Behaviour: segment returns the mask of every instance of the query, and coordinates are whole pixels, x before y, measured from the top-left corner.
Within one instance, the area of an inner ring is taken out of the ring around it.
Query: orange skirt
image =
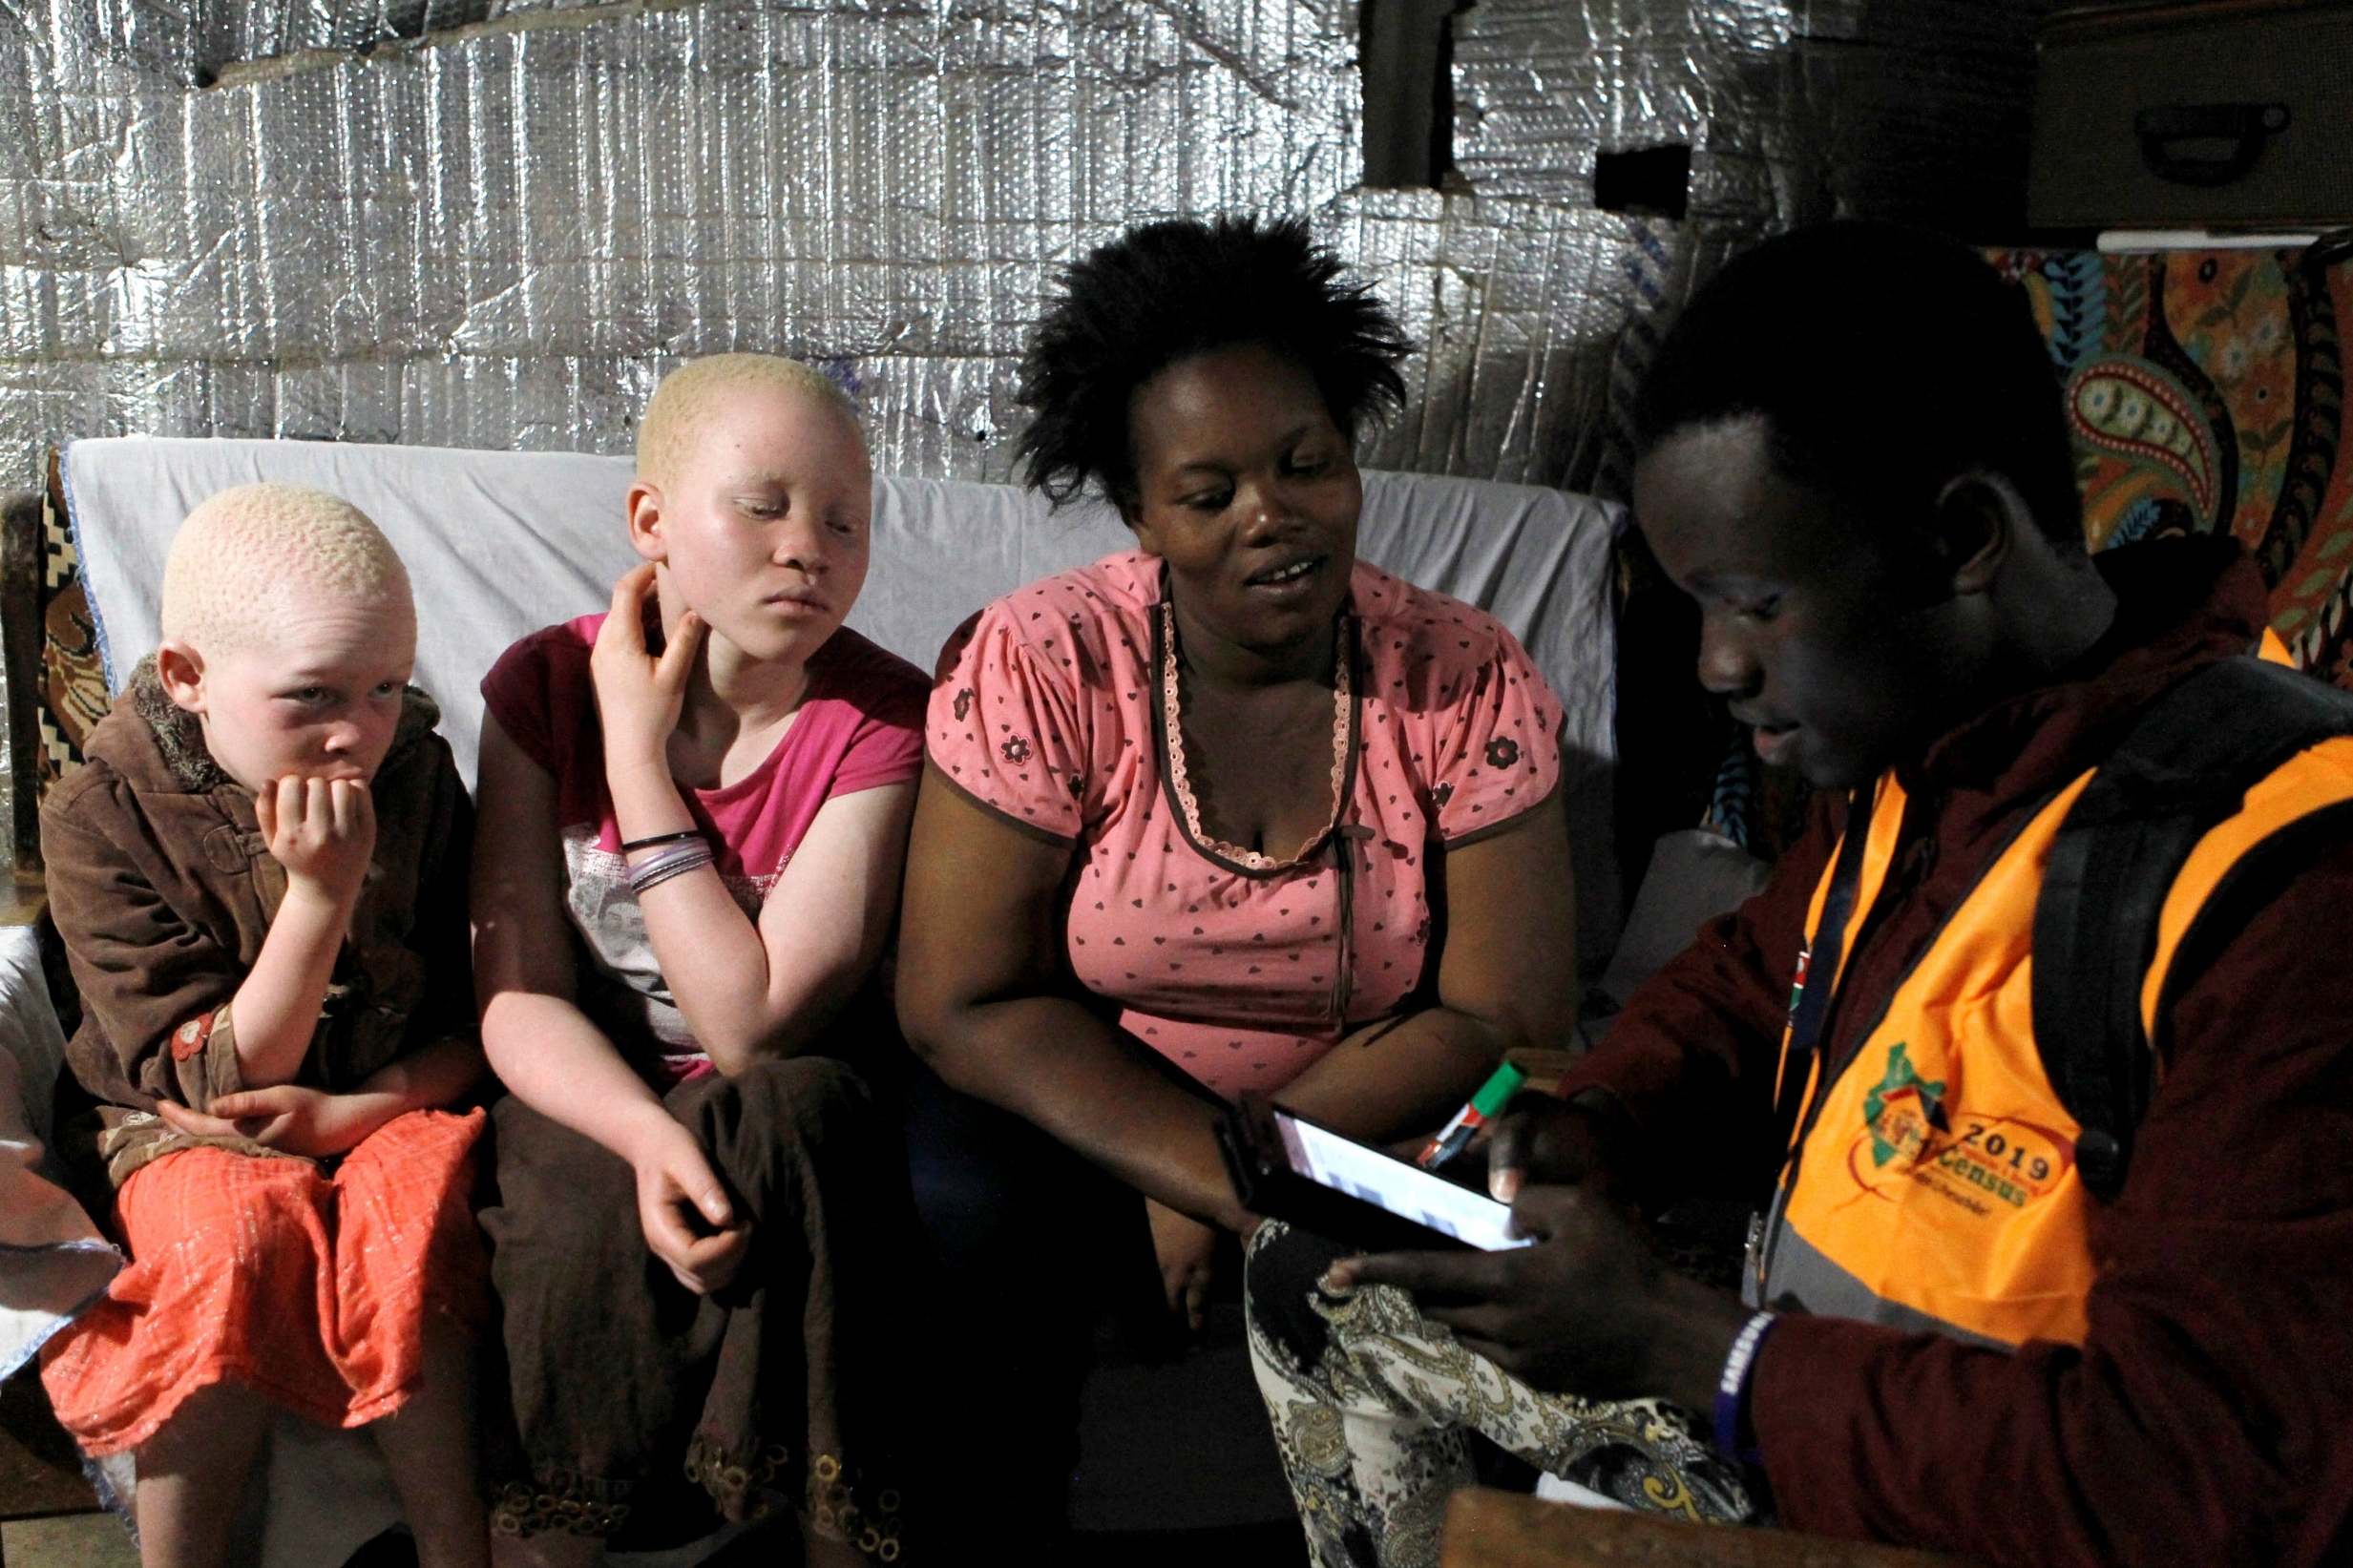
[[[154,1434],[193,1392],[230,1379],[321,1425],[358,1427],[389,1414],[404,1403],[422,1376],[422,1337],[428,1310],[478,1319],[485,1295],[483,1246],[472,1209],[472,1149],[485,1122],[482,1112],[409,1112],[377,1130],[328,1170],[305,1160],[254,1157],[200,1146],[167,1155],[137,1172],[116,1195],[116,1219],[131,1261],[98,1302],[44,1348],[43,1380],[59,1420],[92,1456],[135,1449]]]

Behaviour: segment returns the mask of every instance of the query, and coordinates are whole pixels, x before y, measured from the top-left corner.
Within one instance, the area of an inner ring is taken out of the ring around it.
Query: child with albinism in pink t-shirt
[[[642,563],[620,579],[608,612],[543,629],[510,648],[485,679],[481,833],[473,894],[484,1049],[511,1095],[494,1112],[500,1197],[487,1214],[519,1449],[493,1471],[493,1519],[505,1563],[595,1562],[607,1543],[655,1547],[783,1504],[799,1512],[809,1563],[896,1559],[901,1539],[905,1358],[878,1340],[909,1250],[890,1239],[912,1221],[903,1164],[859,1073],[847,1062],[879,1017],[865,1006],[894,916],[928,684],[915,669],[841,626],[866,575],[872,476],[850,402],[816,370],[769,356],[727,355],[695,362],[662,382],[643,418],[626,523]]]

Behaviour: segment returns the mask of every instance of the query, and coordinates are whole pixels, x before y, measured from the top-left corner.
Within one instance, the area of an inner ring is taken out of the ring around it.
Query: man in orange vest
[[[1551,1100],[1510,1117],[1493,1139],[1489,1180],[1535,1244],[1522,1250],[1354,1257],[1273,1224],[1252,1244],[1251,1351],[1319,1568],[1433,1561],[1442,1495],[1470,1477],[1460,1431],[1474,1426],[1548,1471],[1629,1504],[1955,1551],[1996,1564],[2321,1564],[2353,1557],[2353,964],[2326,934],[2353,905],[2353,738],[2295,734],[2229,789],[2153,880],[2078,856],[2064,830],[2101,776],[2139,765],[2151,800],[2198,784],[2163,766],[2267,704],[2280,677],[2243,657],[2265,641],[2265,584],[2227,536],[2145,540],[2089,556],[2056,377],[2023,295],[1961,246],[1884,226],[1838,223],[1767,241],[1704,287],[1660,348],[1638,406],[1634,514],[1660,566],[1701,609],[1700,680],[1752,728],[1759,754],[1819,785],[1809,827],[1763,889],[1650,980]],[[1622,1204],[1733,1190],[1757,1200],[1741,1300],[1666,1270]],[[2115,382],[2146,400],[2129,421],[2153,460],[2202,473],[2217,455],[2166,403],[2187,360],[2128,363]],[[2122,995],[2118,1052],[2073,1022],[2087,990]],[[2123,929],[2118,986],[2080,983],[2081,950]],[[2071,913],[2038,938],[2038,909],[2064,879]],[[2186,729],[2179,717],[2194,679],[2210,699]],[[2256,697],[2212,700],[2215,672]]]

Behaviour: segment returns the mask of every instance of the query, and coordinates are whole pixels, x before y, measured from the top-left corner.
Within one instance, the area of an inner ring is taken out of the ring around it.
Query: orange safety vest
[[[2079,1125],[2052,1088],[2033,1032],[2031,932],[2045,868],[2062,820],[2097,771],[2088,769],[2035,813],[1999,854],[1901,981],[1854,1054],[1822,1084],[1820,1052],[1813,1053],[1789,1154],[1772,1207],[1754,1234],[1745,1288],[1750,1301],[2009,1347],[2036,1338],[2081,1344],[2095,1269],[2087,1234],[2092,1199],[2074,1162]],[[2199,838],[2167,891],[2140,995],[2145,1036],[2156,1040],[2167,971],[2195,914],[2237,860],[2279,828],[2353,798],[2353,735],[2302,749],[2252,786],[2239,808]],[[1890,773],[1875,786],[1867,818],[1846,828],[1864,835],[1846,931],[1859,931],[1886,881],[1903,813],[1905,795]],[[1842,838],[1816,889],[1806,926],[1811,954],[1846,844]],[[1842,973],[1807,977],[1802,958],[1793,1013],[1809,978],[1836,989]],[[1784,1029],[1781,1074],[1792,1069],[1790,1031]]]

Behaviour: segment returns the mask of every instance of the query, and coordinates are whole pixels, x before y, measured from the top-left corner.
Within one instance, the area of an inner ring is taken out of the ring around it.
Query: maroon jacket
[[[2353,843],[2316,855],[2206,967],[2174,989],[2170,1050],[2121,1194],[2094,1211],[2090,1242],[2099,1268],[2083,1348],[2034,1342],[2011,1353],[1842,1320],[1786,1316],[1764,1343],[1752,1385],[1754,1426],[1779,1516],[1794,1528],[1951,1550],[2017,1568],[2153,1563],[2299,1565],[2353,1560],[2353,960],[2336,922],[2353,909]],[[1824,1038],[1826,1080],[1859,1047],[1876,1009],[1854,999],[1889,994],[2009,834],[2050,790],[2104,758],[2143,703],[2190,668],[2249,649],[2266,615],[2260,577],[2229,542],[2204,539],[2132,546],[2098,557],[2122,602],[2117,627],[2063,679],[1980,714],[1898,773],[1911,805],[1888,884],[1850,960]],[[1737,1182],[1761,1195],[1773,1181],[1767,1101],[1807,908],[1834,843],[1844,802],[1825,799],[1765,889],[1641,988],[1604,1043],[1563,1084],[1613,1091],[1645,1132],[1655,1190]]]

